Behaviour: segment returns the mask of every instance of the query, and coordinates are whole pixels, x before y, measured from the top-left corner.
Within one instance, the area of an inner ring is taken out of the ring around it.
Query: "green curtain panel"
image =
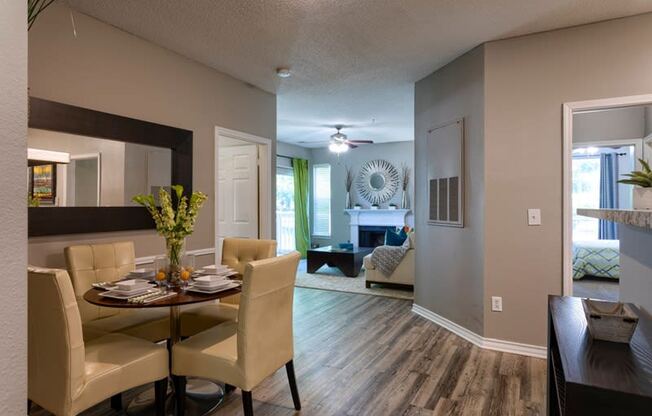
[[[294,178],[294,195],[295,217],[295,231],[296,249],[301,253],[301,257],[305,259],[310,243],[310,238],[308,218],[308,204],[309,182],[309,169],[307,160],[297,158],[293,158],[292,162]]]

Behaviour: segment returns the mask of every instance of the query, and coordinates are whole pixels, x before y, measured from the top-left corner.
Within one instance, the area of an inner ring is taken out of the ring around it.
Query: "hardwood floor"
[[[336,292],[297,288],[295,300],[295,369],[302,405],[301,415],[376,415],[430,416],[435,415],[484,415],[499,416],[544,415],[545,360],[479,349],[466,341],[412,313],[410,301]],[[294,410],[286,373],[283,368],[253,390],[254,412],[257,416],[283,416],[300,414]],[[213,415],[243,415],[240,390],[230,393]],[[107,402],[87,411],[84,415],[116,415]],[[47,414],[39,411],[31,413],[41,416]]]

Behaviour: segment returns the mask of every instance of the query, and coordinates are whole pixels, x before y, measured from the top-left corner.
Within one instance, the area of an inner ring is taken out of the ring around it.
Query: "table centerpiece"
[[[179,286],[182,272],[181,261],[184,249],[186,237],[193,233],[197,216],[201,207],[207,198],[204,193],[197,191],[193,192],[190,198],[183,194],[183,186],[174,184],[171,188],[176,198],[176,208],[169,192],[163,187],[159,188],[158,200],[160,207],[158,206],[154,195],[136,195],[131,199],[136,203],[145,207],[149,212],[155,223],[157,233],[165,239],[166,245],[166,253],[168,260],[168,268],[165,272],[167,281],[170,286]]]

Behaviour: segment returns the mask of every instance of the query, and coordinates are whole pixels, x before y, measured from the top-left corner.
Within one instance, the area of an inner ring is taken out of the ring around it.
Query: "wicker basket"
[[[629,343],[638,323],[638,317],[628,304],[587,299],[582,299],[582,302],[591,336],[595,339],[621,343]]]

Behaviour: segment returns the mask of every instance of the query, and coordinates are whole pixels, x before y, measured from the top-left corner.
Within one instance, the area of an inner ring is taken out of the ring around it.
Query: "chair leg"
[[[175,388],[176,416],[184,416],[185,412],[185,401],[186,385],[186,381],[187,381],[185,376],[173,376],[174,384]]]
[[[244,414],[246,416],[253,416],[253,408],[252,395],[251,391],[244,391],[243,389],[242,393],[242,397]]]
[[[123,409],[122,396],[122,395],[123,394],[119,393],[111,397],[110,401],[112,410],[120,411]]]
[[[365,286],[367,289],[371,288],[371,282],[367,281],[365,281]]]
[[[294,406],[296,410],[300,410],[301,406],[300,399],[296,382],[295,373],[292,359],[286,365],[286,369],[290,386]]]
[[[225,384],[225,389],[224,387],[225,394],[226,394],[233,392],[235,390],[235,386],[229,384]]]
[[[164,416],[165,414],[167,393],[168,381],[167,377],[162,379],[155,382],[155,402],[156,416]]]

